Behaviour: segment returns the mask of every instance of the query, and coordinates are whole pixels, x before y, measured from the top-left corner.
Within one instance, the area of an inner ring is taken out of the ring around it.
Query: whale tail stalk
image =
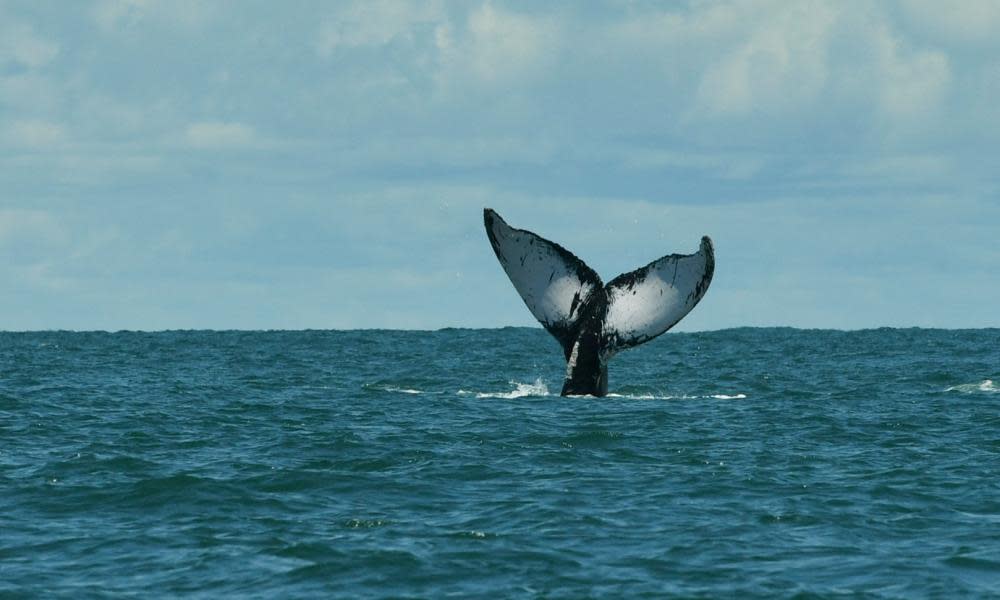
[[[597,274],[581,260],[564,248],[529,231],[512,228],[492,209],[486,208],[483,213],[486,232],[497,258],[531,313],[562,346],[568,366],[561,395],[605,395],[607,391],[607,363],[616,352],[644,343],[667,331],[691,311],[707,291],[714,272],[714,249],[709,236],[702,237],[699,251],[689,255],[670,254],[632,272],[620,275],[605,285]]]

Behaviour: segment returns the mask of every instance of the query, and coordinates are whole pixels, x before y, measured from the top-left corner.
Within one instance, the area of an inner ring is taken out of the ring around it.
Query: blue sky
[[[495,207],[512,225],[532,230],[571,249],[607,279],[671,252],[694,252],[703,233],[715,240],[718,266],[710,292],[677,330],[779,325],[852,329],[877,326],[1000,327],[1000,35],[1000,3],[971,0],[952,5],[935,1],[580,2],[207,2],[180,0],[6,1],[0,8],[0,329],[334,328],[534,325],[492,253],[482,228],[482,206]]]

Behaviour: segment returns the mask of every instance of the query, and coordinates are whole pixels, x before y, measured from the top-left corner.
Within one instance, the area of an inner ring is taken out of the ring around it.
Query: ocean
[[[854,331],[754,328],[666,335],[613,358],[608,398],[559,397],[565,365],[557,342],[539,328],[431,331],[225,331],[0,333],[0,598],[230,597],[249,598],[662,598],[979,598],[1000,596],[1000,382],[1000,330],[885,329]]]

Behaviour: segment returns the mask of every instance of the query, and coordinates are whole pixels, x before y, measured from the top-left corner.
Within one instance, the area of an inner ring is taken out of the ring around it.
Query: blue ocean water
[[[743,329],[664,336],[611,361],[609,398],[560,398],[563,360],[556,342],[540,329],[514,328],[499,330],[91,333],[0,333],[0,597],[547,597],[761,597],[962,598],[1000,595],[1000,383],[1000,330],[881,329],[851,332],[780,329]]]

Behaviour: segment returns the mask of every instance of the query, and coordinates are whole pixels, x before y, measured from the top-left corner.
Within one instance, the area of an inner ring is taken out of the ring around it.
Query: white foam
[[[388,385],[370,384],[365,384],[363,387],[370,390],[375,390],[393,393],[398,393],[415,395],[422,394],[441,394],[445,392],[437,391],[428,391],[402,387]]]
[[[626,394],[608,393],[607,397],[619,398],[635,400],[685,400],[708,399],[730,400],[747,398],[747,395],[741,393],[733,395],[720,394],[706,395],[664,395],[642,394]]]
[[[555,396],[540,378],[533,383],[524,383],[513,381],[508,382],[516,388],[508,392],[479,392],[461,389],[457,390],[458,395],[474,396],[478,398],[513,399],[525,397],[540,397]],[[616,393],[607,393],[606,398],[633,400],[696,400],[701,399],[734,400],[747,398],[746,394],[739,393],[735,394],[687,395],[660,395],[645,393],[630,394]],[[600,400],[600,398],[588,395],[570,395],[574,398],[591,398]]]
[[[956,391],[964,393],[973,393],[978,392],[995,393],[1000,392],[1000,387],[997,387],[993,380],[987,379],[978,383],[961,384],[949,387],[944,390],[946,392]]]
[[[512,399],[526,397],[549,396],[551,395],[546,384],[540,378],[530,384],[513,381],[509,382],[515,386],[515,389],[509,392],[473,392],[465,390],[459,390],[457,394],[464,395],[469,395],[474,394],[476,398],[485,398]]]

